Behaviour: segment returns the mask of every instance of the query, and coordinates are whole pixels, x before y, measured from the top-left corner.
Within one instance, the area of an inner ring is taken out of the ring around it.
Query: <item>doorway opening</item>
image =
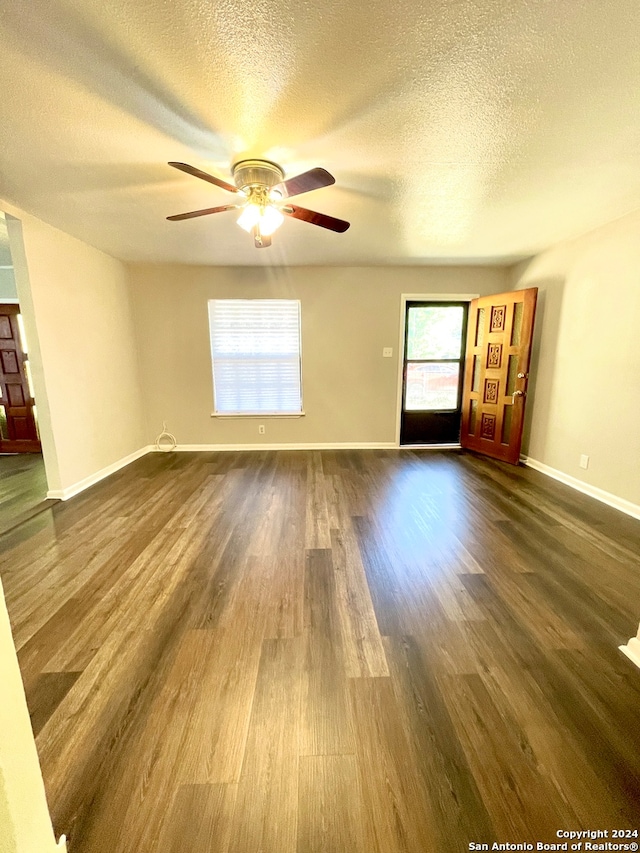
[[[29,348],[18,295],[7,224],[4,214],[0,214],[0,535],[50,505],[52,501],[47,501],[47,481],[38,427]]]
[[[404,345],[400,423],[400,445],[459,445],[462,414],[462,394],[468,310],[468,301],[411,301],[405,303]]]
[[[0,302],[0,453],[41,453],[41,446],[37,423],[37,416],[25,329],[19,305]]]

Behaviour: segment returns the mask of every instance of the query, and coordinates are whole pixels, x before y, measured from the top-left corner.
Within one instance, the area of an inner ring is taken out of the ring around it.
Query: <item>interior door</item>
[[[41,445],[39,440],[34,410],[35,402],[31,393],[27,371],[27,355],[23,348],[18,320],[19,306],[14,304],[1,304],[0,309],[0,453],[27,452],[41,452]]]
[[[519,461],[520,453],[537,292],[537,287],[479,298],[472,301],[469,312],[462,409],[461,446],[515,464]]]

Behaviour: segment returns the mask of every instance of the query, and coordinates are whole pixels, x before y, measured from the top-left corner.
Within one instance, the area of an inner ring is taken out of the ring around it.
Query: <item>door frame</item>
[[[395,446],[399,448],[404,446],[400,444],[403,385],[403,371],[405,355],[406,321],[406,310],[407,302],[470,302],[474,299],[479,298],[480,294],[476,293],[402,293],[400,300],[400,313],[399,324],[397,381]],[[457,444],[419,445],[406,445],[412,449],[429,448],[436,448],[443,449],[461,446]]]
[[[43,360],[41,350],[24,239],[23,234],[23,213],[14,211],[10,205],[1,204],[0,213],[4,215],[9,239],[9,245],[15,280],[17,297],[5,297],[2,302],[18,305],[23,316],[30,348],[29,359],[31,364],[35,398],[38,406],[38,426],[48,491],[47,498],[53,489],[59,488],[60,478],[56,447],[56,440],[51,419],[48,395],[45,381]]]

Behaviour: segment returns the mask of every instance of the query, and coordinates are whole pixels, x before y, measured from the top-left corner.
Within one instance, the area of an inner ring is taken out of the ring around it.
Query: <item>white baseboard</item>
[[[635,518],[640,519],[640,506],[582,481],[567,474],[529,457],[524,456],[520,458],[523,464],[567,485],[576,490],[600,501]]]
[[[634,664],[640,668],[640,638],[635,637],[630,639],[627,645],[618,647]]]
[[[79,482],[60,490],[48,490],[46,498],[66,501],[150,452],[196,452],[213,451],[217,452],[232,451],[289,450],[381,449],[392,449],[398,446],[393,442],[373,442],[369,443],[355,442],[343,443],[271,444],[211,444],[177,445],[174,451],[158,451],[155,445],[148,445],[108,466]]]
[[[283,450],[350,450],[399,449],[397,444],[393,442],[317,442],[313,443],[200,444],[180,444],[175,447],[175,452],[212,452]],[[577,479],[532,458],[523,456],[520,461],[527,466],[532,468],[633,517],[640,519],[640,506]],[[168,452],[157,450],[156,445],[148,445],[78,482],[61,490],[49,490],[46,495],[47,499],[67,500],[135,461],[150,452]],[[406,446],[400,449],[421,449],[415,446]]]
[[[51,490],[47,492],[47,499],[56,499],[65,501],[76,495],[121,469],[155,449],[153,445],[148,445],[108,466],[73,485],[60,490]]]
[[[369,443],[357,442],[346,442],[342,443],[307,443],[241,444],[234,445],[228,444],[180,444],[174,449],[179,452],[188,452],[211,451],[221,452],[228,451],[251,451],[274,450],[337,450],[360,449],[393,449],[398,447],[394,442],[373,442]]]

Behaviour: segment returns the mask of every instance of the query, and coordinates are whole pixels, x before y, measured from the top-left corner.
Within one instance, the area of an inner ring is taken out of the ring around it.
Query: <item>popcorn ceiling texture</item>
[[[246,0],[30,0],[3,0],[1,11],[0,197],[110,254],[126,260],[218,264],[420,264],[442,260],[511,262],[640,207],[640,5],[634,0],[529,0],[390,1]],[[257,252],[229,213],[178,223],[165,222],[166,215],[228,202],[224,191],[168,168],[167,160],[183,160],[230,180],[230,164],[245,156],[266,157],[281,164],[289,176],[319,164],[335,174],[338,184],[300,198],[300,204],[352,221],[352,229],[342,236],[287,219],[269,250]]]

